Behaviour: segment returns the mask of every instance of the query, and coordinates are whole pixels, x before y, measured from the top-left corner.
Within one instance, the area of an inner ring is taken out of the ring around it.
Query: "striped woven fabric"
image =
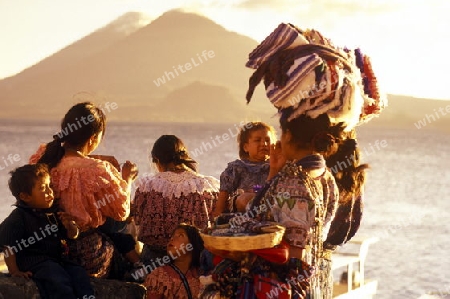
[[[285,108],[291,106],[290,99],[292,103],[291,97],[293,93],[301,83],[311,83],[313,86],[315,82],[315,76],[311,76],[314,70],[318,65],[322,63],[322,59],[316,54],[312,54],[305,57],[301,57],[295,60],[287,73],[289,77],[289,79],[285,86],[281,88],[277,86],[273,83],[269,85],[266,89],[266,93],[272,104],[278,107]],[[309,80],[305,80],[309,76]],[[308,88],[307,86],[304,88]],[[308,91],[307,89],[304,91]]]
[[[308,44],[308,42],[301,34],[297,28],[290,24],[281,23],[268,37],[249,54],[249,59],[245,66],[255,69],[259,67],[262,63],[268,59],[275,53],[281,50],[300,45]]]
[[[346,124],[348,130],[359,124],[366,122],[381,113],[382,109],[387,105],[387,100],[381,96],[369,57],[362,53],[360,49],[351,50],[335,47],[331,41],[315,30],[301,30],[291,24],[282,23],[250,53],[246,66],[256,70],[251,79],[247,101],[249,102],[255,86],[264,78],[267,96],[273,105],[280,111],[289,107],[292,112],[287,116],[289,121],[300,115],[305,114],[313,118],[324,113],[328,114],[332,122],[342,122]]]

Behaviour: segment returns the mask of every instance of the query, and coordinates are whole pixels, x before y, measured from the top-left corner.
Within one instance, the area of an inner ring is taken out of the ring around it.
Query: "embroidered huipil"
[[[119,171],[113,166],[109,162],[88,157],[63,157],[56,167],[51,169],[51,177],[52,187],[55,193],[55,198],[60,198],[60,204],[62,209],[74,217],[78,226],[83,231],[100,226],[105,222],[107,216],[122,222],[129,216],[130,210],[130,187],[122,177]],[[30,163],[37,163],[45,148],[41,146],[36,154],[30,158]]]
[[[135,218],[136,224],[140,226],[138,239],[145,244],[165,248],[173,231],[177,225],[183,222],[192,224],[201,229],[207,227],[210,216],[217,200],[219,189],[219,182],[216,178],[199,174],[192,171],[186,171],[178,173],[168,171],[158,173],[154,175],[141,178],[138,183],[138,187],[135,194],[134,203],[136,206],[136,213]]]
[[[284,238],[290,245],[305,248],[305,262],[314,267],[315,273],[310,279],[310,292],[319,298],[330,298],[331,286],[329,280],[329,269],[330,263],[325,259],[323,244],[336,211],[339,194],[338,188],[332,174],[325,166],[325,161],[321,155],[311,155],[295,162],[289,161],[271,181],[269,187],[261,191],[262,194],[260,204],[268,206],[270,211],[269,216],[286,228]]]
[[[143,283],[147,290],[147,299],[186,299],[188,296],[186,289],[178,273],[168,265],[158,268],[150,273],[146,278],[144,283]],[[187,281],[193,298],[198,298],[200,287],[199,275],[197,269],[190,269],[185,275]]]

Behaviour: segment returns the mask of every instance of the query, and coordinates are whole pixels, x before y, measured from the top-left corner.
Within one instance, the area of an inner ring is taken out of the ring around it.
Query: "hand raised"
[[[281,142],[279,140],[276,144],[272,144],[270,147],[270,161],[269,159],[270,165],[270,170],[269,179],[273,177],[274,175],[278,173],[285,164],[286,163],[286,159],[282,152],[281,146]]]
[[[138,169],[137,165],[127,160],[124,164],[122,168],[122,178],[127,181],[134,181],[136,178],[138,174]]]

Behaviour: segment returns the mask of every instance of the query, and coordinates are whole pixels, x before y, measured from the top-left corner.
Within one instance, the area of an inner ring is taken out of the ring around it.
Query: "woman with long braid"
[[[327,165],[333,174],[339,189],[339,202],[335,217],[332,221],[324,247],[331,250],[335,250],[338,245],[342,245],[349,241],[356,233],[360,226],[363,209],[363,195],[366,176],[366,171],[370,165],[360,163],[360,152],[357,145],[356,134],[356,129],[349,132],[344,132],[346,138],[339,146],[338,151],[327,160]]]

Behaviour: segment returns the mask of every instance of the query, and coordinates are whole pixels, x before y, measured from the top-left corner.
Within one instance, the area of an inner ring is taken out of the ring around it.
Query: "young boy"
[[[78,237],[79,230],[76,224],[67,213],[61,212],[54,200],[53,191],[50,186],[50,176],[46,164],[25,165],[10,172],[9,188],[17,200],[16,207],[11,213],[0,225],[0,248],[3,252],[9,273],[15,277],[33,278],[40,292],[42,298],[95,298],[94,292],[87,274],[84,268],[68,260],[66,238],[74,239]]]

